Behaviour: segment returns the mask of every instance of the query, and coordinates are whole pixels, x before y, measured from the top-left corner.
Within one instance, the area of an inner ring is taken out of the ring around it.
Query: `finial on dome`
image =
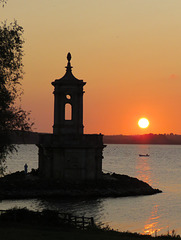
[[[70,63],[71,58],[71,54],[70,51],[67,55],[67,59]]]
[[[67,58],[68,62],[66,67],[67,71],[67,72],[71,72],[71,68],[72,68],[70,61],[71,60],[71,56],[70,51],[67,55]]]

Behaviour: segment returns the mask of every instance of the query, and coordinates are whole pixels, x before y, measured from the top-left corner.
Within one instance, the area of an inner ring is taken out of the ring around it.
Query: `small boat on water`
[[[147,154],[139,154],[140,157],[149,157],[151,155]]]

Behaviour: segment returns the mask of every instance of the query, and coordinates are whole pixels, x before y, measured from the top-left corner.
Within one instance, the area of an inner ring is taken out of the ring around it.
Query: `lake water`
[[[181,235],[181,149],[181,145],[124,145],[115,144],[107,146],[104,150],[103,170],[124,174],[135,177],[148,183],[155,188],[161,189],[163,193],[150,196],[129,197],[119,198],[102,198],[95,200],[76,200],[72,199],[68,200],[41,200],[37,199],[25,200],[3,200],[0,204],[0,209],[6,209],[14,207],[26,207],[32,210],[55,209],[64,212],[69,212],[81,216],[94,217],[95,221],[108,225],[112,228],[122,231],[127,231],[152,234],[156,231],[160,234],[165,234],[169,231],[176,230],[176,233]],[[26,162],[30,170],[38,167],[38,148],[34,145],[20,145],[18,153],[14,153],[11,157],[7,159],[7,173],[24,170],[23,169]],[[149,154],[149,157],[139,157],[139,154]]]

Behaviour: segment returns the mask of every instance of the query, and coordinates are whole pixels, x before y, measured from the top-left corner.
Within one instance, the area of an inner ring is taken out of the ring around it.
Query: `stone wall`
[[[44,134],[46,135],[41,135],[39,147],[39,168],[40,176],[46,178],[50,178],[68,181],[76,180],[74,181],[96,180],[101,178],[102,174],[102,151],[105,146],[103,144],[102,135],[62,135]]]

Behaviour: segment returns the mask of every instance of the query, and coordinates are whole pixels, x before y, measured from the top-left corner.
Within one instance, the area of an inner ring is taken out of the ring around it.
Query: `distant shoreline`
[[[170,134],[153,134],[135,135],[105,135],[103,136],[103,140],[104,144],[156,144],[181,145],[181,135],[172,134],[172,133]]]
[[[149,133],[151,134],[137,135],[105,135],[103,136],[103,140],[104,144],[160,144],[181,145],[181,135],[173,134],[174,133],[168,134],[155,134]],[[45,133],[31,132],[27,132],[15,131],[17,132],[12,132],[11,137],[11,142],[14,144],[38,144],[39,140],[39,136],[43,135]]]

